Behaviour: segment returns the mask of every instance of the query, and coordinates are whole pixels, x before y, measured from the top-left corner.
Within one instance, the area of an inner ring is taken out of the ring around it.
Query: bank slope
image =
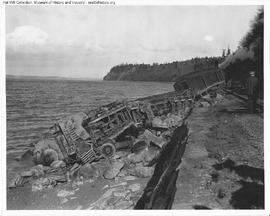
[[[102,80],[112,80],[117,81],[115,80],[130,81],[152,81],[171,82],[175,81],[178,77],[192,72],[204,69],[213,67],[217,64],[222,61],[222,57],[206,57],[202,58],[193,58],[189,60],[183,61],[177,61],[170,63],[166,63],[162,64],[154,63],[152,65],[148,64],[123,64],[112,67],[108,74]]]

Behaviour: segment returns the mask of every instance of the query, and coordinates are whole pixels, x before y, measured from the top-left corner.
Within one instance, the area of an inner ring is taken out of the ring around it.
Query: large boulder
[[[155,168],[153,167],[146,167],[142,165],[144,164],[140,163],[138,164],[136,164],[136,166],[129,169],[128,168],[128,173],[131,175],[138,177],[143,178],[149,177],[153,175],[154,171]]]
[[[143,162],[142,163],[145,165],[147,165],[151,162],[158,157],[160,151],[157,147],[151,146],[148,147],[142,151],[136,154],[136,153],[129,154],[125,160],[126,163],[128,164],[132,163],[134,164]]]
[[[61,189],[63,190],[59,190],[57,194],[58,197],[66,197],[71,196],[75,194],[75,191],[73,190],[69,190]]]
[[[142,135],[141,134],[140,139],[142,139],[147,140],[145,141],[149,143],[148,144],[152,143],[152,144],[156,145],[161,148],[162,148],[163,145],[166,144],[167,140],[160,136],[161,137],[159,137],[155,135],[150,131],[146,129]]]
[[[136,153],[129,154],[125,160],[125,162],[129,164],[132,163],[139,163],[143,161],[144,159],[145,150],[143,151],[142,151],[136,154]]]
[[[199,107],[209,107],[211,104],[210,103],[205,101],[201,101],[199,104]]]
[[[156,161],[160,154],[160,149],[156,148],[158,147],[153,146],[149,146],[144,152],[143,161],[143,165],[145,166],[149,166],[153,164],[153,163],[151,162]]]
[[[114,179],[120,172],[124,165],[124,163],[119,161],[114,161],[116,162],[113,162],[111,166],[105,171],[103,176],[105,177],[103,178],[110,179]]]
[[[48,138],[40,140],[34,147],[33,154],[33,159],[36,164],[41,164],[46,166],[50,166],[50,164],[54,161],[63,159],[63,155],[56,141],[53,137],[49,138]]]
[[[169,128],[168,124],[160,117],[155,117],[154,119],[153,117],[152,123],[152,127],[158,128],[162,128],[167,129]]]
[[[152,126],[158,128],[168,129],[172,127],[179,126],[182,124],[183,120],[180,116],[169,113],[166,117],[155,117],[152,122]]]
[[[167,117],[164,121],[169,127],[180,126],[183,122],[183,120],[180,116],[169,113],[167,116]]]
[[[86,178],[84,179],[89,179],[98,178],[100,175],[100,170],[96,167],[98,166],[94,166],[93,164],[88,163],[86,164],[80,168],[78,175],[81,177]]]
[[[147,143],[145,140],[135,140],[135,141],[131,150],[133,153],[138,153],[145,149],[146,148],[148,144]]]

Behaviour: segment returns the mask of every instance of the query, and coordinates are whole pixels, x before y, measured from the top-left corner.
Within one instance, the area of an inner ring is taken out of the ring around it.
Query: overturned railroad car
[[[146,121],[151,122],[154,117],[176,112],[181,108],[181,101],[187,97],[184,90],[182,93],[172,92],[128,101],[116,102],[111,103],[90,111],[78,113],[59,120],[52,128],[51,126],[50,134],[55,140],[56,144],[59,148],[63,159],[72,164],[78,162],[84,164],[103,157],[107,158],[113,156],[116,150],[115,141],[116,138],[127,129],[132,126],[145,126]]]
[[[204,70],[197,72],[193,72],[189,74],[184,75],[178,78],[174,84],[174,89],[178,92],[182,92],[188,89],[192,91],[194,95],[200,95],[204,93],[209,89],[215,86],[217,86],[225,82],[225,76],[223,71],[219,69],[215,68],[212,69]]]

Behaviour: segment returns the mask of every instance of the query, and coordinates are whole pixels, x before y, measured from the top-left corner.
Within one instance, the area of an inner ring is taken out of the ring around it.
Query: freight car
[[[174,84],[174,88],[177,92],[181,92],[188,89],[192,91],[193,95],[202,95],[208,91],[210,89],[214,87],[224,83],[225,77],[224,73],[222,70],[215,68],[212,69],[204,70],[197,72],[195,72],[179,77]]]

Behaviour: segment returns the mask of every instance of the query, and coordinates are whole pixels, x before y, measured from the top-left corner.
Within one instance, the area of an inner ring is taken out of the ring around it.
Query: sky
[[[185,60],[193,57],[216,56],[221,55],[223,49],[229,47],[235,51],[240,41],[248,30],[251,22],[259,7],[254,5],[246,6],[116,6],[37,6],[6,6],[6,73],[10,75],[61,76],[65,77],[99,79],[106,75],[113,66],[123,63],[161,63]]]

